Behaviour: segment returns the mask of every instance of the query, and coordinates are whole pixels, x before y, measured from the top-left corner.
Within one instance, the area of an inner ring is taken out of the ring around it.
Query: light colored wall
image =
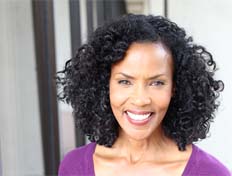
[[[56,55],[57,71],[63,70],[66,61],[71,58],[71,35],[70,31],[69,0],[63,0],[61,1],[54,1],[54,19],[55,25],[56,51]],[[75,132],[74,119],[72,115],[72,111],[71,107],[66,104],[59,102],[59,118],[60,146],[60,150],[61,160],[65,154],[75,147]],[[81,27],[80,25],[81,35],[81,43],[85,43],[87,39],[87,13],[86,0],[79,0],[80,10],[80,21]],[[96,0],[93,0],[94,4],[93,10],[96,14]],[[86,137],[86,142],[89,142]],[[96,26],[96,21],[94,21],[94,22]]]
[[[221,106],[217,112],[215,122],[212,124],[209,138],[198,143],[197,144],[201,147],[221,160],[226,166],[232,170],[232,139],[229,134],[232,134],[232,117],[231,119],[232,109],[231,103],[232,97],[232,81],[231,79],[232,71],[231,67],[232,63],[231,53],[232,29],[232,23],[230,22],[232,18],[232,0],[203,0],[190,0],[186,1],[180,0],[168,0],[169,6],[168,12],[170,19],[174,21],[181,26],[185,28],[188,34],[193,35],[195,42],[201,44],[207,48],[213,55],[219,67],[219,71],[217,73],[217,77],[223,80],[225,84],[225,89],[222,94],[221,101],[222,99]]]
[[[126,4],[126,8],[128,13],[141,14],[147,14],[145,15],[151,14],[162,15],[164,14],[164,10],[163,6],[164,4],[163,0],[125,0]]]
[[[70,30],[69,8],[69,0],[62,0],[60,1],[54,1],[54,25],[55,33],[56,57],[57,71],[63,70],[66,61],[71,58],[71,51]],[[59,106],[58,112],[59,110],[59,124],[60,146],[60,150],[61,160],[67,152],[74,148],[75,148],[75,139],[74,120],[72,116],[72,111],[71,107],[59,101],[58,108]]]
[[[6,176],[43,175],[43,164],[41,140],[41,136],[39,114],[38,95],[37,84],[35,58],[35,54],[33,34],[32,11],[31,0],[23,0],[19,1],[15,0],[0,0],[0,32],[1,36],[0,45],[0,97],[0,147],[1,165],[2,175]]]

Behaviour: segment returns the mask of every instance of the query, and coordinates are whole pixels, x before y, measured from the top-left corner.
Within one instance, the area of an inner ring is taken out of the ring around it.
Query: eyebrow
[[[115,74],[120,74],[127,78],[132,79],[136,79],[132,76],[121,72]],[[155,75],[151,77],[148,78],[148,80],[156,79],[156,78],[166,75],[164,74],[158,74],[156,75]]]

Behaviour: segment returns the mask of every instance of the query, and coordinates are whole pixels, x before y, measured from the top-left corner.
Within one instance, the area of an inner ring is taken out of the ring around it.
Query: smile
[[[127,115],[131,118],[135,120],[143,120],[148,118],[151,114],[151,112],[146,114],[135,114],[128,111],[127,110]]]
[[[144,112],[126,111],[126,115],[129,122],[134,125],[144,125],[149,122],[153,113],[154,112]]]

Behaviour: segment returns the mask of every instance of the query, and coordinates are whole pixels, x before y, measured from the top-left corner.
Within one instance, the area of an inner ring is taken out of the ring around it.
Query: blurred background
[[[220,99],[221,105],[217,113],[216,118],[210,129],[209,138],[197,143],[201,147],[221,160],[228,168],[232,169],[232,122],[232,108],[231,104],[232,94],[231,44],[232,38],[232,0],[226,0],[111,0],[6,0],[0,0],[0,89],[0,175],[5,176],[38,175],[56,175],[59,163],[67,152],[76,147],[88,142],[78,129],[75,129],[72,114],[72,110],[69,106],[57,101],[56,96],[57,91],[55,85],[54,78],[55,72],[63,69],[66,61],[74,55],[78,47],[86,41],[89,34],[105,21],[129,13],[152,14],[165,16],[176,22],[180,26],[184,27],[189,35],[193,36],[196,43],[204,45],[214,56],[219,68],[216,76],[225,82],[225,89]]]

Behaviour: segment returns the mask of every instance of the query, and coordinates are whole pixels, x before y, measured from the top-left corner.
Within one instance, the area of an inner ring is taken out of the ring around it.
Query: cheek
[[[110,91],[109,93],[110,97],[110,101],[112,108],[115,107],[117,107],[121,105],[125,102],[128,97],[128,92],[124,92],[126,91],[121,89],[117,86],[113,85],[110,86]]]
[[[156,105],[159,106],[160,109],[165,110],[167,109],[170,103],[171,98],[172,94],[169,92],[165,92],[157,94],[156,98],[153,99],[154,102],[156,102]]]

